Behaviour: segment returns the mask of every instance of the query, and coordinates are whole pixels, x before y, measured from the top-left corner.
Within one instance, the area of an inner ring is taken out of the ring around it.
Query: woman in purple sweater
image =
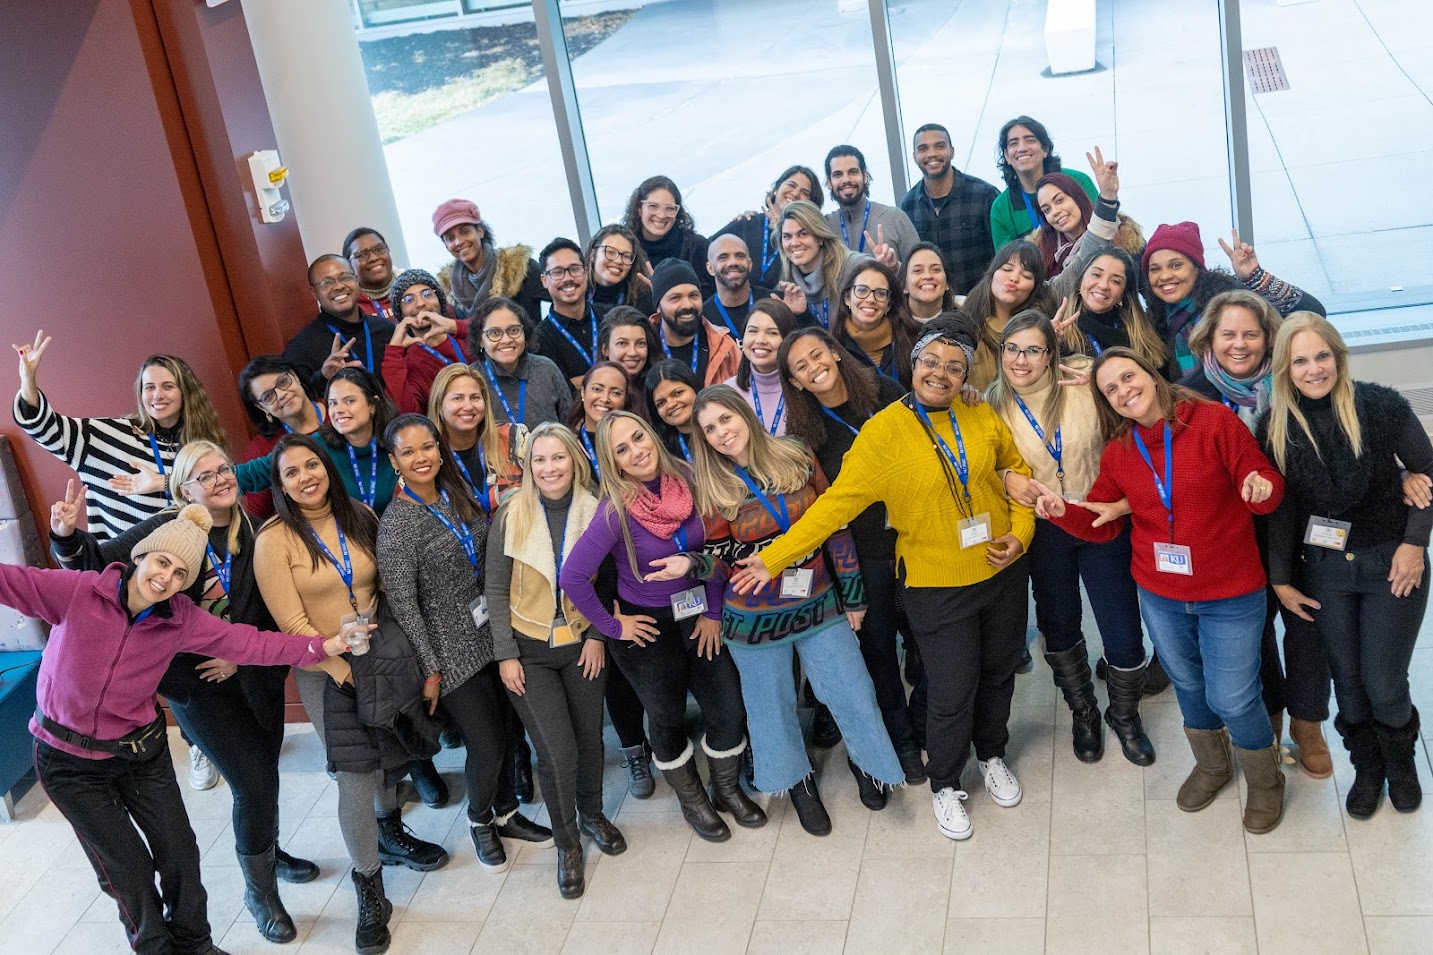
[[[157,687],[176,653],[189,652],[242,664],[308,666],[349,648],[341,635],[326,639],[262,632],[251,626],[230,624],[200,609],[182,592],[203,566],[211,518],[204,506],[190,505],[134,546],[128,564],[112,564],[102,572],[53,570],[0,564],[0,603],[53,626],[38,673],[36,714],[31,720],[37,775],[48,796],[71,824],[106,893],[116,900],[130,943],[136,952],[214,953],[197,849],[170,759],[165,722],[156,698]]]
[[[646,422],[627,411],[611,411],[599,424],[594,437],[602,498],[595,516],[560,568],[560,586],[596,630],[610,640],[614,662],[631,683],[648,716],[650,740],[656,764],[678,796],[684,817],[699,836],[714,843],[730,839],[730,831],[713,807],[731,813],[738,824],[751,828],[766,824],[766,815],[741,790],[739,779],[745,739],[745,714],[737,672],[729,654],[721,654],[720,626],[724,582],[711,578],[715,562],[701,553],[705,539],[702,521],[695,506],[690,473],[669,455]],[[703,742],[713,783],[710,801],[695,766],[693,748],[685,733],[686,697],[690,690],[701,706],[707,728]],[[597,597],[593,582],[606,556],[616,556],[619,598],[611,613]],[[691,559],[697,575],[668,580],[653,580],[678,555]]]

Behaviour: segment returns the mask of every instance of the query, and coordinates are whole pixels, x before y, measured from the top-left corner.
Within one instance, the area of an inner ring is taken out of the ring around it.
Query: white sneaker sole
[[[989,796],[999,806],[1003,808],[1011,808],[1019,805],[1023,798],[1023,790],[1019,792],[1012,798],[1003,799],[995,795],[994,793],[987,790]]]
[[[938,822],[938,828],[942,835],[954,841],[964,841],[970,839],[973,834],[973,826],[968,824],[963,830],[953,830],[948,828],[942,823]]]

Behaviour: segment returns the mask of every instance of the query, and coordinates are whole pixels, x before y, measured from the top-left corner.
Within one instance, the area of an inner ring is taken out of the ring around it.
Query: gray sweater
[[[490,367],[493,373],[487,378],[490,385],[500,391],[502,395],[495,395],[492,411],[498,423],[510,423],[515,416],[530,430],[546,421],[565,421],[573,399],[573,391],[570,383],[553,361],[543,356],[524,353],[511,373],[504,372],[495,365],[481,360],[471,365],[478,374],[486,374],[486,369]]]
[[[376,564],[391,607],[418,654],[426,673],[442,672],[441,695],[445,696],[494,660],[491,626],[475,627],[469,609],[470,602],[483,595],[482,559],[486,551],[487,526],[480,510],[469,525],[479,563],[476,571],[457,538],[425,507],[400,490],[380,520]],[[459,523],[453,511],[441,502],[436,506],[455,527]]]
[[[866,221],[864,232],[871,236],[862,249],[863,236],[862,223],[865,218],[865,201],[848,210],[840,206],[825,215],[833,229],[840,234],[844,217],[847,233],[846,246],[851,249],[871,254],[878,237],[878,225],[882,228],[882,235],[886,244],[893,247],[900,262],[904,262],[921,239],[909,217],[899,208],[871,200],[869,217]]]

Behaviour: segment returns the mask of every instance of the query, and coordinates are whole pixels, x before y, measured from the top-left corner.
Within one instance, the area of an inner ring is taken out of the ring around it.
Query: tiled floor
[[[1026,796],[1013,810],[995,807],[973,773],[967,781],[975,836],[957,845],[936,834],[925,787],[900,790],[881,814],[862,809],[840,747],[818,755],[835,832],[819,840],[803,833],[785,799],[768,800],[769,824],[713,846],[691,835],[666,784],[647,802],[624,798],[624,775],[609,737],[607,808],[629,839],[628,853],[611,859],[590,851],[587,895],[570,903],[557,896],[552,850],[516,849],[510,871],[492,875],[478,867],[462,820],[460,751],[439,756],[456,803],[440,811],[410,803],[405,819],[423,837],[443,841],[454,857],[445,869],[429,874],[384,869],[394,913],[394,953],[596,952],[771,953],[1037,951],[1336,953],[1433,951],[1433,808],[1402,816],[1386,805],[1370,822],[1349,820],[1341,807],[1352,773],[1340,750],[1332,780],[1318,781],[1289,766],[1286,817],[1272,834],[1248,837],[1240,827],[1240,792],[1232,786],[1205,812],[1185,815],[1174,806],[1175,789],[1191,764],[1171,690],[1146,704],[1144,720],[1160,754],[1156,765],[1142,770],[1122,760],[1112,736],[1102,763],[1082,765],[1070,754],[1068,714],[1041,663],[1017,683],[1010,752]],[[33,790],[20,802],[21,821],[0,827],[0,952],[84,955],[127,951],[112,902],[101,894],[69,828],[43,796]],[[324,875],[312,884],[281,887],[301,937],[284,952],[352,953],[355,904],[335,814],[337,793],[321,770],[317,741],[304,726],[292,729],[283,759],[282,836],[290,852],[319,861]],[[280,952],[260,939],[242,905],[242,884],[232,851],[228,787],[185,795],[201,848],[215,936],[229,952]],[[1433,626],[1426,625],[1413,664],[1414,700],[1433,715]],[[1432,781],[1424,735],[1418,758],[1425,785]],[[181,781],[188,766],[173,737]]]

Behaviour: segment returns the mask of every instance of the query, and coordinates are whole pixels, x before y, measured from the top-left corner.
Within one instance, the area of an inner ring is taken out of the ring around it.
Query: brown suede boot
[[[1233,779],[1230,747],[1227,732],[1223,727],[1217,730],[1198,730],[1185,727],[1185,731],[1197,764],[1179,789],[1176,801],[1181,811],[1192,812],[1202,810],[1213,801],[1220,790]]]
[[[1273,745],[1259,750],[1246,750],[1236,747],[1247,788],[1247,792],[1242,824],[1247,831],[1256,834],[1266,833],[1277,827],[1282,818],[1285,784],[1278,747]]]
[[[1283,742],[1283,733],[1285,717],[1285,711],[1280,710],[1278,711],[1270,711],[1269,716],[1275,743],[1282,746]]]
[[[1333,769],[1330,752],[1322,730],[1322,724],[1318,722],[1290,719],[1289,736],[1299,748],[1299,763],[1313,778],[1324,779],[1332,775]]]

